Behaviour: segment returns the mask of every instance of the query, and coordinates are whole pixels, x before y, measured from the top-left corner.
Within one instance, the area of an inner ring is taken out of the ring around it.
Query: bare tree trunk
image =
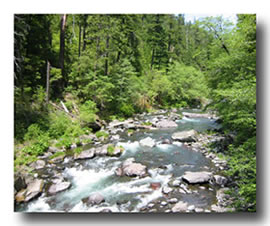
[[[94,72],[96,72],[98,59],[99,58],[100,46],[100,37],[98,36],[96,40],[96,57],[94,67]]]
[[[154,56],[155,52],[153,47],[152,53],[151,66],[151,71],[153,66],[154,60]]]
[[[59,62],[61,70],[61,72],[63,79],[63,84],[61,85],[64,85],[66,81],[65,82],[64,69],[64,61],[65,45],[65,32],[67,16],[68,15],[64,14],[61,16],[60,31],[60,49]]]
[[[82,51],[85,51],[86,47],[86,31],[87,19],[88,15],[84,15],[83,26],[83,46]]]
[[[106,56],[105,63],[105,75],[108,75],[108,65],[109,51],[109,42],[110,38],[107,34],[106,43],[106,51],[105,58]]]
[[[49,100],[49,92],[50,78],[50,64],[48,60],[47,63],[47,78],[46,93],[46,102],[48,106]]]
[[[79,58],[81,54],[81,23],[79,26],[79,42],[78,53]]]

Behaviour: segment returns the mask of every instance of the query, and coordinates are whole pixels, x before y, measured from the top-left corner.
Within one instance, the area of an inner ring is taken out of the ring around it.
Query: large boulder
[[[211,180],[212,173],[203,171],[201,172],[192,172],[188,171],[183,175],[182,179],[190,184],[205,183],[209,182],[210,178]]]
[[[53,194],[55,194],[59,192],[63,191],[67,189],[71,186],[71,183],[67,181],[60,181],[58,182],[53,184],[49,187],[48,192],[48,193],[52,195]]]
[[[140,145],[148,147],[154,147],[156,144],[154,140],[150,137],[146,137],[148,138],[145,138],[139,141]]]
[[[218,175],[214,175],[214,178],[213,176],[215,184],[220,185],[222,187],[223,187],[227,184],[228,180],[226,177]]]
[[[46,164],[44,160],[38,160],[30,164],[30,168],[31,167],[35,169],[40,169],[44,168]]]
[[[157,121],[156,126],[158,128],[176,128],[178,126],[174,121],[170,120],[162,120],[158,122]]]
[[[95,150],[96,149],[92,148],[91,149],[80,152],[82,153],[77,153],[74,155],[74,159],[77,160],[86,159],[90,159],[94,157],[95,155]]]
[[[98,156],[103,156],[107,155],[108,152],[107,149],[109,145],[107,144],[104,145],[100,147],[97,147],[95,150],[95,154]]]
[[[27,186],[27,185],[23,176],[19,175],[20,176],[15,177],[14,186],[17,192],[18,191],[19,191],[26,188]]]
[[[145,176],[146,174],[146,166],[143,165],[139,163],[131,163],[131,164],[127,166],[124,168],[123,169],[124,174],[127,176]]]
[[[172,134],[172,138],[174,141],[187,142],[196,142],[197,140],[196,135],[197,137],[197,132],[194,130],[188,130],[190,131],[185,131],[177,132]]]
[[[180,201],[174,205],[172,209],[172,212],[186,212],[188,209],[188,204],[186,202]]]
[[[95,193],[93,193],[88,197],[81,200],[88,205],[97,205],[105,201],[104,197],[99,193],[97,192]]]
[[[28,202],[33,199],[39,196],[41,193],[43,189],[44,183],[44,181],[40,179],[37,179],[35,180],[29,184],[28,184],[27,188],[20,191],[16,194],[15,199],[18,202]]]
[[[218,117],[213,114],[207,113],[194,113],[186,112],[182,112],[183,116],[190,118],[205,118],[214,119],[218,119]]]

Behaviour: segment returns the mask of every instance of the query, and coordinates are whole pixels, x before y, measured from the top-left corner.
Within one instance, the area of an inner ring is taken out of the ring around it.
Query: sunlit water
[[[99,212],[105,209],[109,209],[114,212],[137,212],[142,211],[141,208],[145,207],[151,202],[155,204],[157,211],[161,212],[171,206],[161,207],[158,202],[171,198],[175,198],[197,206],[206,208],[215,202],[215,187],[209,189],[209,185],[205,186],[206,189],[199,189],[199,185],[189,187],[198,191],[197,193],[187,194],[180,194],[178,187],[165,198],[162,190],[164,186],[183,175],[185,171],[201,171],[206,169],[210,170],[214,170],[214,166],[209,159],[205,158],[201,153],[189,149],[179,141],[172,144],[161,144],[162,140],[171,137],[173,132],[194,129],[200,132],[209,129],[213,129],[218,127],[214,120],[201,118],[192,119],[184,117],[183,119],[177,121],[178,128],[135,132],[132,136],[128,136],[124,133],[119,133],[121,139],[116,143],[126,148],[121,157],[96,157],[92,159],[79,161],[75,163],[66,161],[61,172],[64,177],[72,183],[71,188],[52,196],[47,196],[45,192],[41,197],[27,204],[21,205],[16,207],[16,211],[37,212]],[[124,160],[131,157],[135,157],[135,161],[147,166],[148,172],[146,177],[141,178],[117,177],[114,172],[120,166]],[[94,192],[100,192],[104,197],[106,202],[99,205],[90,207],[84,204],[81,200]],[[138,141],[147,137],[151,137],[158,144],[152,148],[141,146]],[[153,190],[150,185],[153,182],[158,182],[162,185],[159,189]],[[156,116],[145,116],[144,119],[148,120]]]

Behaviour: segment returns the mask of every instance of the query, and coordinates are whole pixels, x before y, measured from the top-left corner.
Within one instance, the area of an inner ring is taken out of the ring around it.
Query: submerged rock
[[[140,145],[150,147],[154,147],[156,144],[154,140],[150,137],[146,137],[148,138],[145,138],[139,141]]]
[[[200,172],[192,172],[188,171],[183,175],[182,179],[187,182],[191,184],[204,183],[208,183],[211,178],[212,173],[204,171]]]
[[[177,132],[172,134],[172,139],[176,141],[185,142],[196,142],[197,140],[196,135],[197,137],[197,132],[194,130],[188,130],[190,131],[185,131]]]
[[[160,188],[161,186],[162,185],[158,182],[154,182],[150,184],[150,187],[154,190],[156,190]]]

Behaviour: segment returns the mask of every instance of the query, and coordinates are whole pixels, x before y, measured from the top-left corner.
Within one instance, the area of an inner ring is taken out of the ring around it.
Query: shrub
[[[97,132],[96,133],[96,137],[98,138],[102,137],[106,138],[110,135],[104,131],[99,131]]]
[[[112,156],[114,153],[115,147],[112,145],[110,145],[107,147],[107,151],[108,155]]]

